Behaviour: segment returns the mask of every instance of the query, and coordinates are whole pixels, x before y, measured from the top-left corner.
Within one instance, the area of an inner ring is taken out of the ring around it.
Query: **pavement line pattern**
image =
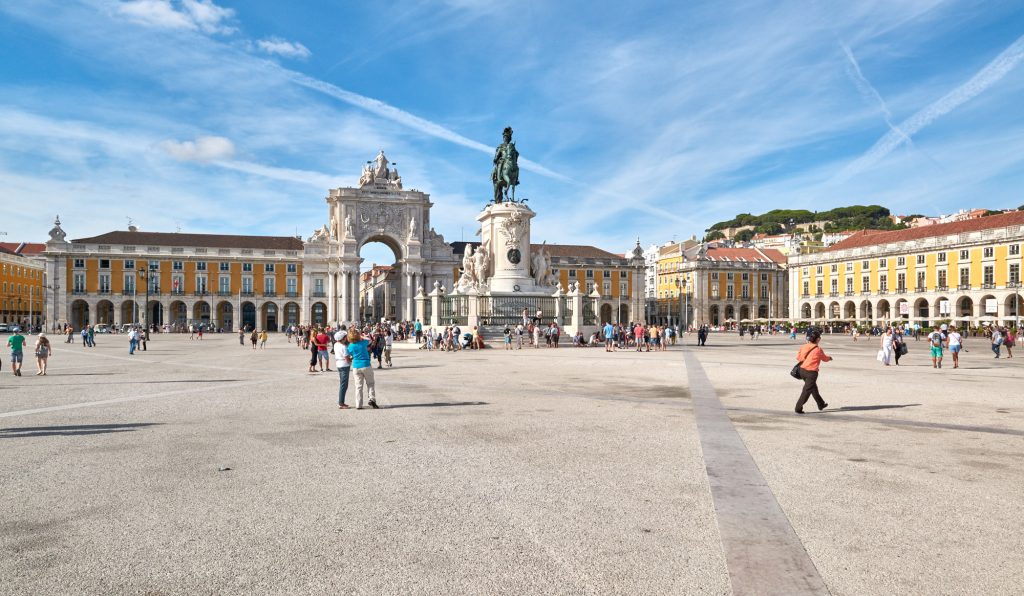
[[[130,402],[181,395],[191,395],[221,389],[220,384],[204,388],[192,388],[154,393],[142,394],[119,398],[59,405],[23,410],[4,412],[0,412],[0,418],[5,418],[51,412],[68,410],[114,404]],[[264,380],[234,383],[232,387],[241,387],[255,385],[266,382]]]
[[[702,451],[733,593],[739,595],[828,595],[828,590],[800,540],[728,416],[701,364],[690,349],[684,348],[683,355]]]
[[[937,429],[955,431],[998,434],[1017,436],[1024,436],[1024,430],[987,426],[940,423],[893,418],[882,418],[844,413],[842,408],[828,410],[824,412],[813,412],[809,409],[808,414],[822,417],[827,420],[834,420],[871,423],[885,425]],[[730,407],[728,411],[759,413],[792,418],[792,411],[785,411],[759,408],[737,407]]]

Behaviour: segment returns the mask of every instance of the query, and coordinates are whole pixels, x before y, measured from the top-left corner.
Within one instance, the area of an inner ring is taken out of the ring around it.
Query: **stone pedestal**
[[[481,225],[481,244],[488,252],[489,271],[483,273],[482,277],[487,279],[490,293],[501,293],[532,292],[539,291],[530,273],[531,261],[530,238],[530,221],[536,214],[523,203],[505,202],[488,206],[476,219]]]

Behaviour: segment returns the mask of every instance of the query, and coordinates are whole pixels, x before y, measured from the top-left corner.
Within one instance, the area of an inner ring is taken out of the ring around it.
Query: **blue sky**
[[[503,126],[511,125],[526,165],[518,193],[538,210],[534,238],[626,251],[639,236],[644,245],[697,234],[717,220],[773,208],[823,209],[854,203],[880,203],[897,212],[947,213],[963,207],[1007,208],[1024,204],[1024,5],[1019,2],[557,2],[457,0],[377,3],[204,0],[0,0],[0,228],[9,239],[42,240],[58,212],[73,238],[126,227],[129,216],[144,230],[308,235],[324,221],[327,188],[356,184],[361,165],[383,147],[409,186],[432,193],[434,227],[449,240],[473,239],[474,216],[490,197],[490,158]]]

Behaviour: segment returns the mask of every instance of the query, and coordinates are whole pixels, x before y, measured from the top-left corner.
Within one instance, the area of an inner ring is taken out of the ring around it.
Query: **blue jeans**
[[[339,367],[338,369],[340,380],[338,398],[338,406],[345,405],[345,397],[349,384],[349,379],[350,367]]]
[[[996,358],[1000,358],[1000,344],[992,343],[991,348],[994,353]]]
[[[134,352],[136,348],[136,341],[134,340],[130,340],[129,343],[129,354],[134,354]]]

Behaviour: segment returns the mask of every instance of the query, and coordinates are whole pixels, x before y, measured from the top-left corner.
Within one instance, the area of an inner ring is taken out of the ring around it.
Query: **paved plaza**
[[[877,342],[826,335],[821,344],[836,360],[823,366],[820,384],[830,409],[798,416],[792,410],[801,384],[787,376],[800,340],[713,334],[707,347],[697,348],[693,337],[664,353],[606,352],[601,348],[443,353],[396,347],[394,368],[375,372],[381,410],[337,410],[337,375],[305,373],[309,355],[275,334],[263,352],[238,345],[237,336],[155,336],[147,352],[129,357],[125,336],[100,336],[94,350],[57,342],[46,378],[27,362],[24,378],[0,373],[0,578],[4,594],[315,594],[1015,594],[1024,586],[1024,534],[1021,521],[1024,451],[1021,359],[994,360],[985,340],[969,338],[960,370],[931,368],[925,342],[913,342],[900,367],[884,368],[873,359]]]

